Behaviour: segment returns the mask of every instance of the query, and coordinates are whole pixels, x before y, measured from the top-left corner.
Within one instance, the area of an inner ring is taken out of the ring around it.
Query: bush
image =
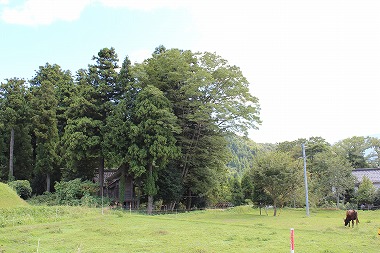
[[[46,192],[44,194],[31,197],[28,201],[29,204],[34,205],[54,206],[59,205],[60,204],[56,193]]]
[[[110,205],[110,199],[106,197],[102,198],[96,195],[100,186],[90,181],[82,181],[79,179],[73,179],[75,180],[56,182],[55,187],[56,192],[52,193],[46,192],[42,195],[32,197],[28,202],[33,205],[45,205],[49,206],[56,205],[83,206],[92,207],[97,207],[106,206]]]
[[[32,189],[30,185],[29,181],[25,180],[15,180],[17,181],[12,181],[8,183],[9,186],[14,189],[21,198],[25,200],[31,197]]]
[[[60,204],[71,205],[80,205],[81,203],[81,199],[85,196],[92,196],[96,194],[98,190],[98,185],[89,181],[83,181],[83,182],[78,178],[73,180],[65,182],[65,181],[60,182],[56,182],[55,187],[56,193]]]

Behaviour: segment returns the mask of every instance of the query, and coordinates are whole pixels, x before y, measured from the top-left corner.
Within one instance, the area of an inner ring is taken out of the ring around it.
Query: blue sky
[[[228,0],[224,1],[210,0],[206,1],[143,0],[0,0],[0,82],[6,78],[17,77],[28,79],[33,77],[36,69],[47,62],[59,64],[63,68],[73,72],[92,63],[91,58],[103,47],[115,47],[121,61],[127,55],[134,61],[140,62],[149,56],[160,43],[168,48],[175,48],[215,52],[240,68],[251,83],[251,93],[259,98],[263,123],[259,130],[251,131],[249,136],[256,142],[277,142],[320,136],[332,143],[353,136],[366,136],[380,133],[380,120],[378,116],[380,85],[380,0],[321,0],[317,1],[299,0]]]

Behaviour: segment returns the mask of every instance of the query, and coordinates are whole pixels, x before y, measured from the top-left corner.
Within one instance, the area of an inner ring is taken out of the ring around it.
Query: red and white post
[[[294,253],[294,228],[291,228],[290,231],[290,253]]]

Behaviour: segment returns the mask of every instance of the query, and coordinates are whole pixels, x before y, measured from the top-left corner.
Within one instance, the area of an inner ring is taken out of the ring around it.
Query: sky
[[[73,74],[80,68],[87,68],[88,64],[93,64],[92,56],[105,47],[114,47],[121,61],[128,55],[133,62],[140,62],[149,57],[157,46],[163,45],[167,48],[177,48],[187,50],[216,52],[231,64],[239,67],[250,83],[250,92],[260,100],[260,117],[263,122],[259,128],[249,132],[249,138],[260,143],[275,143],[295,140],[299,138],[322,137],[332,144],[345,138],[380,134],[379,104],[380,100],[380,1],[376,0],[221,0],[81,0],[0,0],[0,81],[14,77],[29,79],[33,77],[38,67],[47,63],[60,65],[64,70],[71,70]]]

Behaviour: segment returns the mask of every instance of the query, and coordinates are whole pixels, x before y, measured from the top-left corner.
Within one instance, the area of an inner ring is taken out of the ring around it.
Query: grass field
[[[16,192],[7,185],[3,183],[0,183],[0,208],[5,207],[12,207],[27,206],[28,204],[18,196]]]
[[[343,222],[344,211],[336,210],[311,210],[310,216],[306,217],[304,209],[283,209],[278,217],[259,215],[259,210],[248,207],[238,207],[228,210],[208,210],[177,214],[149,216],[121,211],[105,210],[103,216],[100,209],[95,209],[76,207],[31,207],[0,209],[0,252],[199,252],[290,252],[290,227],[295,229],[295,252],[353,252],[357,253],[380,252],[380,238],[377,234],[380,224],[380,211],[359,211],[360,226],[353,228],[344,227]]]

